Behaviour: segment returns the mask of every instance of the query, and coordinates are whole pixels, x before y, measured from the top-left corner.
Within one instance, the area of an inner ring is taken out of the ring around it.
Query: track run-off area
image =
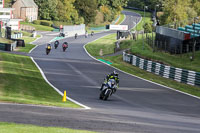
[[[67,41],[69,43],[69,47],[66,52],[62,52],[61,44],[57,49],[52,49],[51,53],[47,56],[45,52],[45,45],[56,36],[44,34],[42,38],[34,42],[38,46],[29,54],[41,69],[49,82],[62,93],[66,90],[68,97],[90,108],[91,109],[74,109],[54,107],[48,107],[31,105],[15,104],[0,104],[0,122],[11,122],[44,126],[61,127],[76,129],[80,129],[100,132],[113,133],[132,133],[136,132],[141,133],[200,133],[200,99],[178,92],[168,88],[136,77],[117,70],[120,79],[119,88],[115,94],[110,97],[108,101],[99,100],[100,86],[107,73],[109,73],[116,69],[97,60],[96,60],[89,55],[85,49],[85,45],[104,36],[117,32],[115,31],[108,31],[106,32],[97,33],[93,36],[90,36],[86,39],[85,36],[80,36],[76,39],[73,37],[65,39],[59,42]],[[124,11],[126,18],[122,24],[127,24],[130,28],[134,27],[137,19],[142,17],[140,15],[130,12]]]

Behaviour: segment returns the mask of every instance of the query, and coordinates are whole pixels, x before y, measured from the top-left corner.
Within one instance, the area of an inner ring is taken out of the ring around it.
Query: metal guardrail
[[[161,77],[167,78],[183,83],[188,84],[194,86],[200,86],[200,72],[197,72],[183,69],[179,68],[177,68],[169,66],[159,63],[144,59],[134,55],[128,54],[125,52],[123,52],[123,61],[127,62],[139,68],[155,74],[158,75],[163,76]]]

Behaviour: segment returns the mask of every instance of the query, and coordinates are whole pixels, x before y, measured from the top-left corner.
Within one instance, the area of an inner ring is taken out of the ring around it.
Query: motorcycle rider
[[[116,86],[118,87],[116,88],[115,89],[113,93],[117,92],[116,91],[117,88],[118,88],[119,80],[118,73],[114,70],[112,73],[107,75],[105,79],[104,84],[103,82],[100,90],[104,89],[103,88],[110,79],[114,79],[116,82]]]
[[[62,46],[63,47],[63,51],[65,51],[68,47],[68,43],[66,42],[64,42]]]
[[[76,40],[78,36],[78,35],[76,32],[75,37]]]
[[[92,37],[94,35],[94,31],[92,31],[91,34]]]
[[[58,47],[59,43],[59,41],[57,39],[54,43],[55,49]]]
[[[46,46],[46,53],[48,54],[50,52],[51,48],[52,48],[50,43],[49,42]]]
[[[86,39],[88,37],[88,33],[86,29],[85,36]]]

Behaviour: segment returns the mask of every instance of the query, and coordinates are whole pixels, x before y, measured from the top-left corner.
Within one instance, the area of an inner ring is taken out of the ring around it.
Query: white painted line
[[[35,107],[49,108],[56,109],[80,109],[80,110],[83,108],[73,108],[65,107],[51,106],[43,105],[29,104],[13,103],[0,102],[0,105],[13,105],[22,106]]]
[[[30,50],[29,53],[29,54],[35,49],[39,46],[38,45],[34,45],[36,46]]]
[[[99,38],[93,41],[89,42],[83,46],[84,49],[87,54],[92,58],[97,61],[105,64],[117,70],[129,75],[140,79],[154,84],[158,85],[162,87],[164,87],[171,90],[184,94],[198,99],[200,100],[200,97],[195,96],[191,94],[177,90],[173,88],[165,86],[166,85],[162,85],[158,83],[156,83],[152,81],[142,78],[132,74],[128,73],[117,68],[108,64],[96,59],[95,57],[91,56],[88,52],[85,47],[86,45],[99,39],[101,39]],[[102,37],[101,38],[102,38],[106,36],[108,35],[106,35]]]
[[[45,81],[56,91],[62,96],[64,95],[61,91],[51,84],[47,79],[41,68],[39,66],[35,61],[32,56],[31,59],[40,71],[41,74]],[[91,108],[80,103],[74,100],[69,97],[67,97],[68,101],[69,99],[70,101],[75,103],[82,107],[84,107],[86,109],[91,109]]]

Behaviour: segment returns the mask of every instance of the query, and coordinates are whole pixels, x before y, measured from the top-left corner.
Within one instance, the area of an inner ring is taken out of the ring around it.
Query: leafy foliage
[[[96,9],[97,11],[97,1],[95,0],[84,0],[84,2],[81,0],[76,0],[75,2],[75,6],[79,13],[79,15],[83,17],[85,21],[86,25],[87,24],[91,23],[95,21],[95,18],[97,13]]]
[[[144,28],[144,32],[147,33],[151,33],[152,31],[152,24],[150,23],[145,23]]]
[[[111,22],[115,19],[117,15],[119,15],[123,8],[122,7],[127,5],[128,0],[83,0],[85,1],[79,0],[34,0],[38,6],[39,8],[39,18],[43,20],[49,20],[67,22],[67,23],[76,24],[84,23],[89,24],[94,23],[97,15],[97,12],[101,12],[104,16],[104,21],[107,22]]]

